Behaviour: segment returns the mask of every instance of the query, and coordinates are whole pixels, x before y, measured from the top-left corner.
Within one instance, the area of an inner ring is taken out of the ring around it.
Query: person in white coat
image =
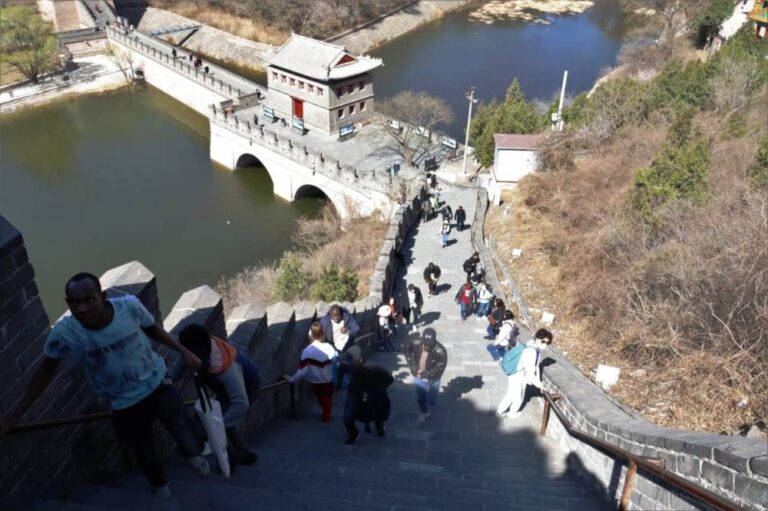
[[[322,421],[326,423],[331,422],[334,388],[334,362],[337,356],[337,351],[333,344],[327,341],[323,328],[319,322],[313,322],[310,328],[309,335],[311,342],[302,352],[299,369],[293,376],[284,375],[285,379],[292,383],[305,379],[309,382],[322,409]]]
[[[519,346],[516,350],[522,350],[515,370],[508,374],[508,388],[498,407],[496,412],[499,417],[515,418],[520,415],[527,385],[532,385],[540,389],[544,389],[540,377],[539,365],[540,354],[552,343],[553,337],[551,332],[545,329],[539,329],[535,334],[534,339],[526,345]],[[509,355],[513,354],[515,350],[510,350]]]

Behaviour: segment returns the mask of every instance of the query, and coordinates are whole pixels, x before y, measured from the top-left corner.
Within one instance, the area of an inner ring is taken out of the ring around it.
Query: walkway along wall
[[[65,497],[78,482],[103,470],[118,471],[126,469],[108,419],[27,432],[19,432],[0,439],[0,494]],[[224,317],[221,297],[206,285],[183,293],[162,323],[173,336],[189,323],[203,324],[217,335],[227,335],[232,342],[245,349],[260,370],[262,385],[276,381],[280,375],[297,369],[300,350],[305,346],[310,322],[328,311],[328,304],[303,302],[294,306],[281,302],[264,309],[254,304],[242,304]],[[4,416],[22,397],[32,375],[42,358],[42,348],[49,330],[49,317],[42,306],[34,280],[34,270],[28,260],[22,236],[4,217],[0,216],[0,365],[3,369],[4,389],[0,394],[0,417]],[[79,360],[72,358],[64,360],[54,381],[23,419],[24,423],[40,420],[58,418],[105,410],[107,406],[90,391],[79,368]],[[159,322],[161,320],[155,276],[139,262],[134,261],[109,271],[99,279],[110,297],[128,294],[137,296]],[[276,391],[262,392],[250,410],[245,428],[249,435],[277,413],[286,413],[289,402],[288,387],[282,387]],[[155,345],[156,350],[165,357],[169,370],[185,398],[195,398],[195,392],[178,354]],[[345,305],[354,314],[361,327],[361,335],[375,330],[377,301],[367,299]],[[160,443],[164,458],[176,456],[175,444],[163,434]],[[357,341],[367,355],[375,347],[371,337],[362,337]]]
[[[730,500],[746,509],[760,511],[768,510],[768,444],[767,440],[702,433],[658,427],[608,396],[553,347],[542,362],[542,379],[551,391],[563,395],[558,404],[567,419],[576,428],[636,455],[663,460],[667,470]],[[606,495],[606,500],[614,504],[619,500],[628,468],[625,463],[569,435],[560,419],[553,412],[550,416],[546,435],[558,441],[569,454],[569,468],[579,474],[585,481],[598,487]],[[640,469],[634,480],[628,510],[645,511],[652,509],[674,511],[710,509],[703,504],[671,488],[669,484]],[[485,190],[480,190],[480,205],[473,229],[473,242],[480,253],[490,278],[498,283],[494,265],[483,240],[483,221],[488,202]]]
[[[110,27],[107,32],[110,43],[130,56],[133,69],[143,71],[146,82],[202,114],[208,116],[209,105],[251,94],[262,88],[220,68],[208,64],[212,72],[205,74],[202,69],[196,70],[184,53],[179,52],[178,57],[174,60],[171,55],[171,45],[157,39],[135,32],[126,33]]]

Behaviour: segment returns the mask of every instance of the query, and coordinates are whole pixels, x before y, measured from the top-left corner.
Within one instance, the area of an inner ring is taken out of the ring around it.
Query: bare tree
[[[133,81],[133,61],[132,54],[128,51],[126,51],[113,44],[107,44],[106,53],[115,64],[116,64],[123,75],[126,83],[129,84]]]
[[[684,28],[688,20],[688,8],[697,6],[690,6],[691,2],[687,2],[684,0],[634,0],[634,2],[639,8],[651,9],[655,12],[654,16],[662,22],[662,29],[658,39],[658,44],[668,52],[671,52],[674,39],[680,30]]]
[[[713,77],[712,82],[712,101],[716,111],[720,114],[718,118],[721,126],[725,126],[732,116],[743,112],[749,104],[755,88],[759,81],[760,70],[757,65],[751,62],[738,62],[730,57],[726,57],[721,64],[722,71]]]
[[[385,117],[400,123],[399,129],[389,129],[390,133],[397,143],[401,154],[408,164],[413,164],[413,158],[421,150],[428,146],[429,140],[435,129],[446,126],[452,122],[454,117],[452,109],[441,99],[430,95],[425,92],[404,91],[393,97],[381,101],[377,108]]]

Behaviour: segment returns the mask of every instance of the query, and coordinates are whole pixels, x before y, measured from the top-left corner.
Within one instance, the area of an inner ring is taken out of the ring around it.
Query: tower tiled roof
[[[381,59],[364,56],[355,56],[346,51],[344,47],[306,37],[296,34],[292,34],[288,41],[276,51],[269,64],[307,77],[322,81],[342,79],[365,73],[382,65]]]

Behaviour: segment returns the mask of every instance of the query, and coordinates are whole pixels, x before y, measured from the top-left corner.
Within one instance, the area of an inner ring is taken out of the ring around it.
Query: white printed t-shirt
[[[55,359],[61,359],[69,352],[83,353],[86,376],[94,391],[106,399],[112,409],[123,409],[135,404],[149,395],[159,386],[166,375],[166,367],[163,358],[152,350],[151,342],[142,329],[154,325],[156,321],[135,296],[108,299],[114,310],[114,316],[110,324],[99,330],[86,329],[76,318],[68,314],[54,324],[43,348],[45,356]]]

